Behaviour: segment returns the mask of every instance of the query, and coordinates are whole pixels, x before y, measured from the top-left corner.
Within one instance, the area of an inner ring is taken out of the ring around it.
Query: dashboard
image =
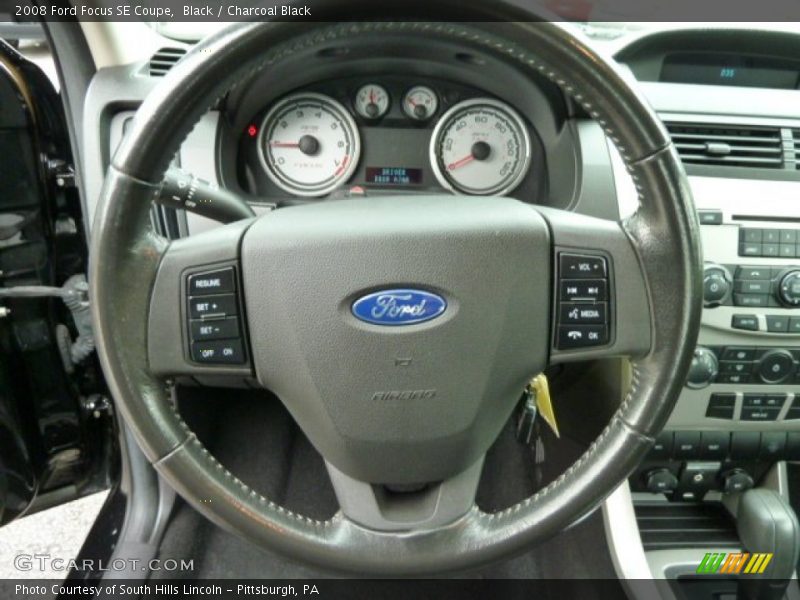
[[[523,72],[509,61],[465,44],[455,44],[429,32],[426,45],[398,33],[380,36],[361,35],[357,41],[324,41],[319,45],[297,53],[234,89],[222,102],[216,137],[216,176],[223,185],[246,196],[255,205],[303,203],[354,195],[446,193],[466,195],[507,195],[527,202],[548,204],[564,208],[575,203],[581,186],[579,133],[569,119],[570,105],[559,89],[539,75]]]
[[[502,195],[517,191],[528,198],[536,180],[544,176],[542,145],[535,130],[514,106],[475,87],[431,78],[378,76],[332,81],[306,87],[283,96],[255,115],[246,127],[238,147],[239,165],[237,174],[240,185],[254,196],[271,196],[282,192],[294,197],[318,198],[353,189],[371,192],[448,191],[461,194]]]

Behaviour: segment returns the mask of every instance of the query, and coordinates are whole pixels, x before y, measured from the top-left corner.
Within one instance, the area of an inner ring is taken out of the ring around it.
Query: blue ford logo
[[[447,306],[445,299],[438,295],[427,291],[411,289],[390,289],[375,292],[364,296],[356,300],[352,306],[352,312],[355,317],[362,321],[378,325],[395,326],[409,325],[428,321],[438,317],[444,312]]]

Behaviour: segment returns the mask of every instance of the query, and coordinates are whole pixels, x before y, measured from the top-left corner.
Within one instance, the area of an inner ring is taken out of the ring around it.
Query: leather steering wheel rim
[[[216,524],[260,545],[327,568],[364,574],[417,575],[460,570],[498,560],[554,535],[592,510],[632,472],[669,416],[691,361],[700,318],[701,256],[698,244],[699,228],[684,172],[664,128],[621,71],[573,33],[522,6],[522,2],[502,1],[475,10],[474,28],[446,23],[358,22],[339,25],[284,22],[244,24],[230,27],[199,44],[177,65],[141,106],[124,144],[112,159],[93,231],[90,277],[98,352],[117,407],[153,466],[187,501]],[[555,481],[531,497],[500,513],[486,514],[475,507],[453,523],[435,529],[399,533],[375,532],[339,514],[324,522],[293,513],[255,492],[216,461],[184,423],[172,404],[166,384],[148,371],[147,343],[150,290],[169,243],[152,232],[149,209],[170,160],[194,124],[215,99],[255,70],[264,68],[319,36],[352,35],[384,28],[423,33],[427,31],[481,45],[551,79],[598,121],[620,152],[639,192],[640,209],[621,225],[635,251],[645,280],[651,316],[649,352],[632,358],[632,388],[605,430],[576,463]],[[312,9],[315,16],[360,15],[361,2],[320,3]],[[411,14],[417,3],[381,4],[383,19]],[[463,3],[439,2],[436,9],[465,11]]]

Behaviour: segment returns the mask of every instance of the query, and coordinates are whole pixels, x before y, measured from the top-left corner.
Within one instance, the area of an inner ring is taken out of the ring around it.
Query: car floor
[[[263,494],[295,511],[317,518],[328,518],[337,511],[337,503],[321,457],[299,431],[290,416],[274,397],[254,392],[235,393],[210,390],[192,390],[190,398],[184,393],[180,406],[184,417],[214,455],[236,475]],[[316,578],[341,576],[310,568],[279,555],[260,549],[213,525],[187,504],[182,502],[176,507],[161,544],[161,559],[194,559],[194,572],[184,572],[184,577],[217,578]],[[573,527],[519,557],[457,577],[496,579],[615,579],[616,575],[608,552],[601,514],[598,510]],[[577,444],[547,436],[545,446],[548,456],[536,466],[532,449],[517,442],[509,424],[487,456],[477,502],[485,510],[498,510],[525,497],[560,474],[582,451]],[[579,596],[592,598],[591,587],[587,586]],[[610,597],[605,587],[597,596]],[[563,597],[563,586],[557,594]]]

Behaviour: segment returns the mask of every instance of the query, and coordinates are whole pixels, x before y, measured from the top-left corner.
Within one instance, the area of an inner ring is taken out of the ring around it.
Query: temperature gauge
[[[435,92],[430,88],[426,86],[417,86],[410,89],[405,95],[403,99],[403,109],[407,116],[416,120],[423,121],[431,117],[436,111],[438,107],[438,98]]]
[[[389,95],[385,88],[376,84],[367,84],[360,88],[357,93],[354,102],[355,108],[358,114],[367,119],[376,119],[385,115],[388,111],[390,103]]]

